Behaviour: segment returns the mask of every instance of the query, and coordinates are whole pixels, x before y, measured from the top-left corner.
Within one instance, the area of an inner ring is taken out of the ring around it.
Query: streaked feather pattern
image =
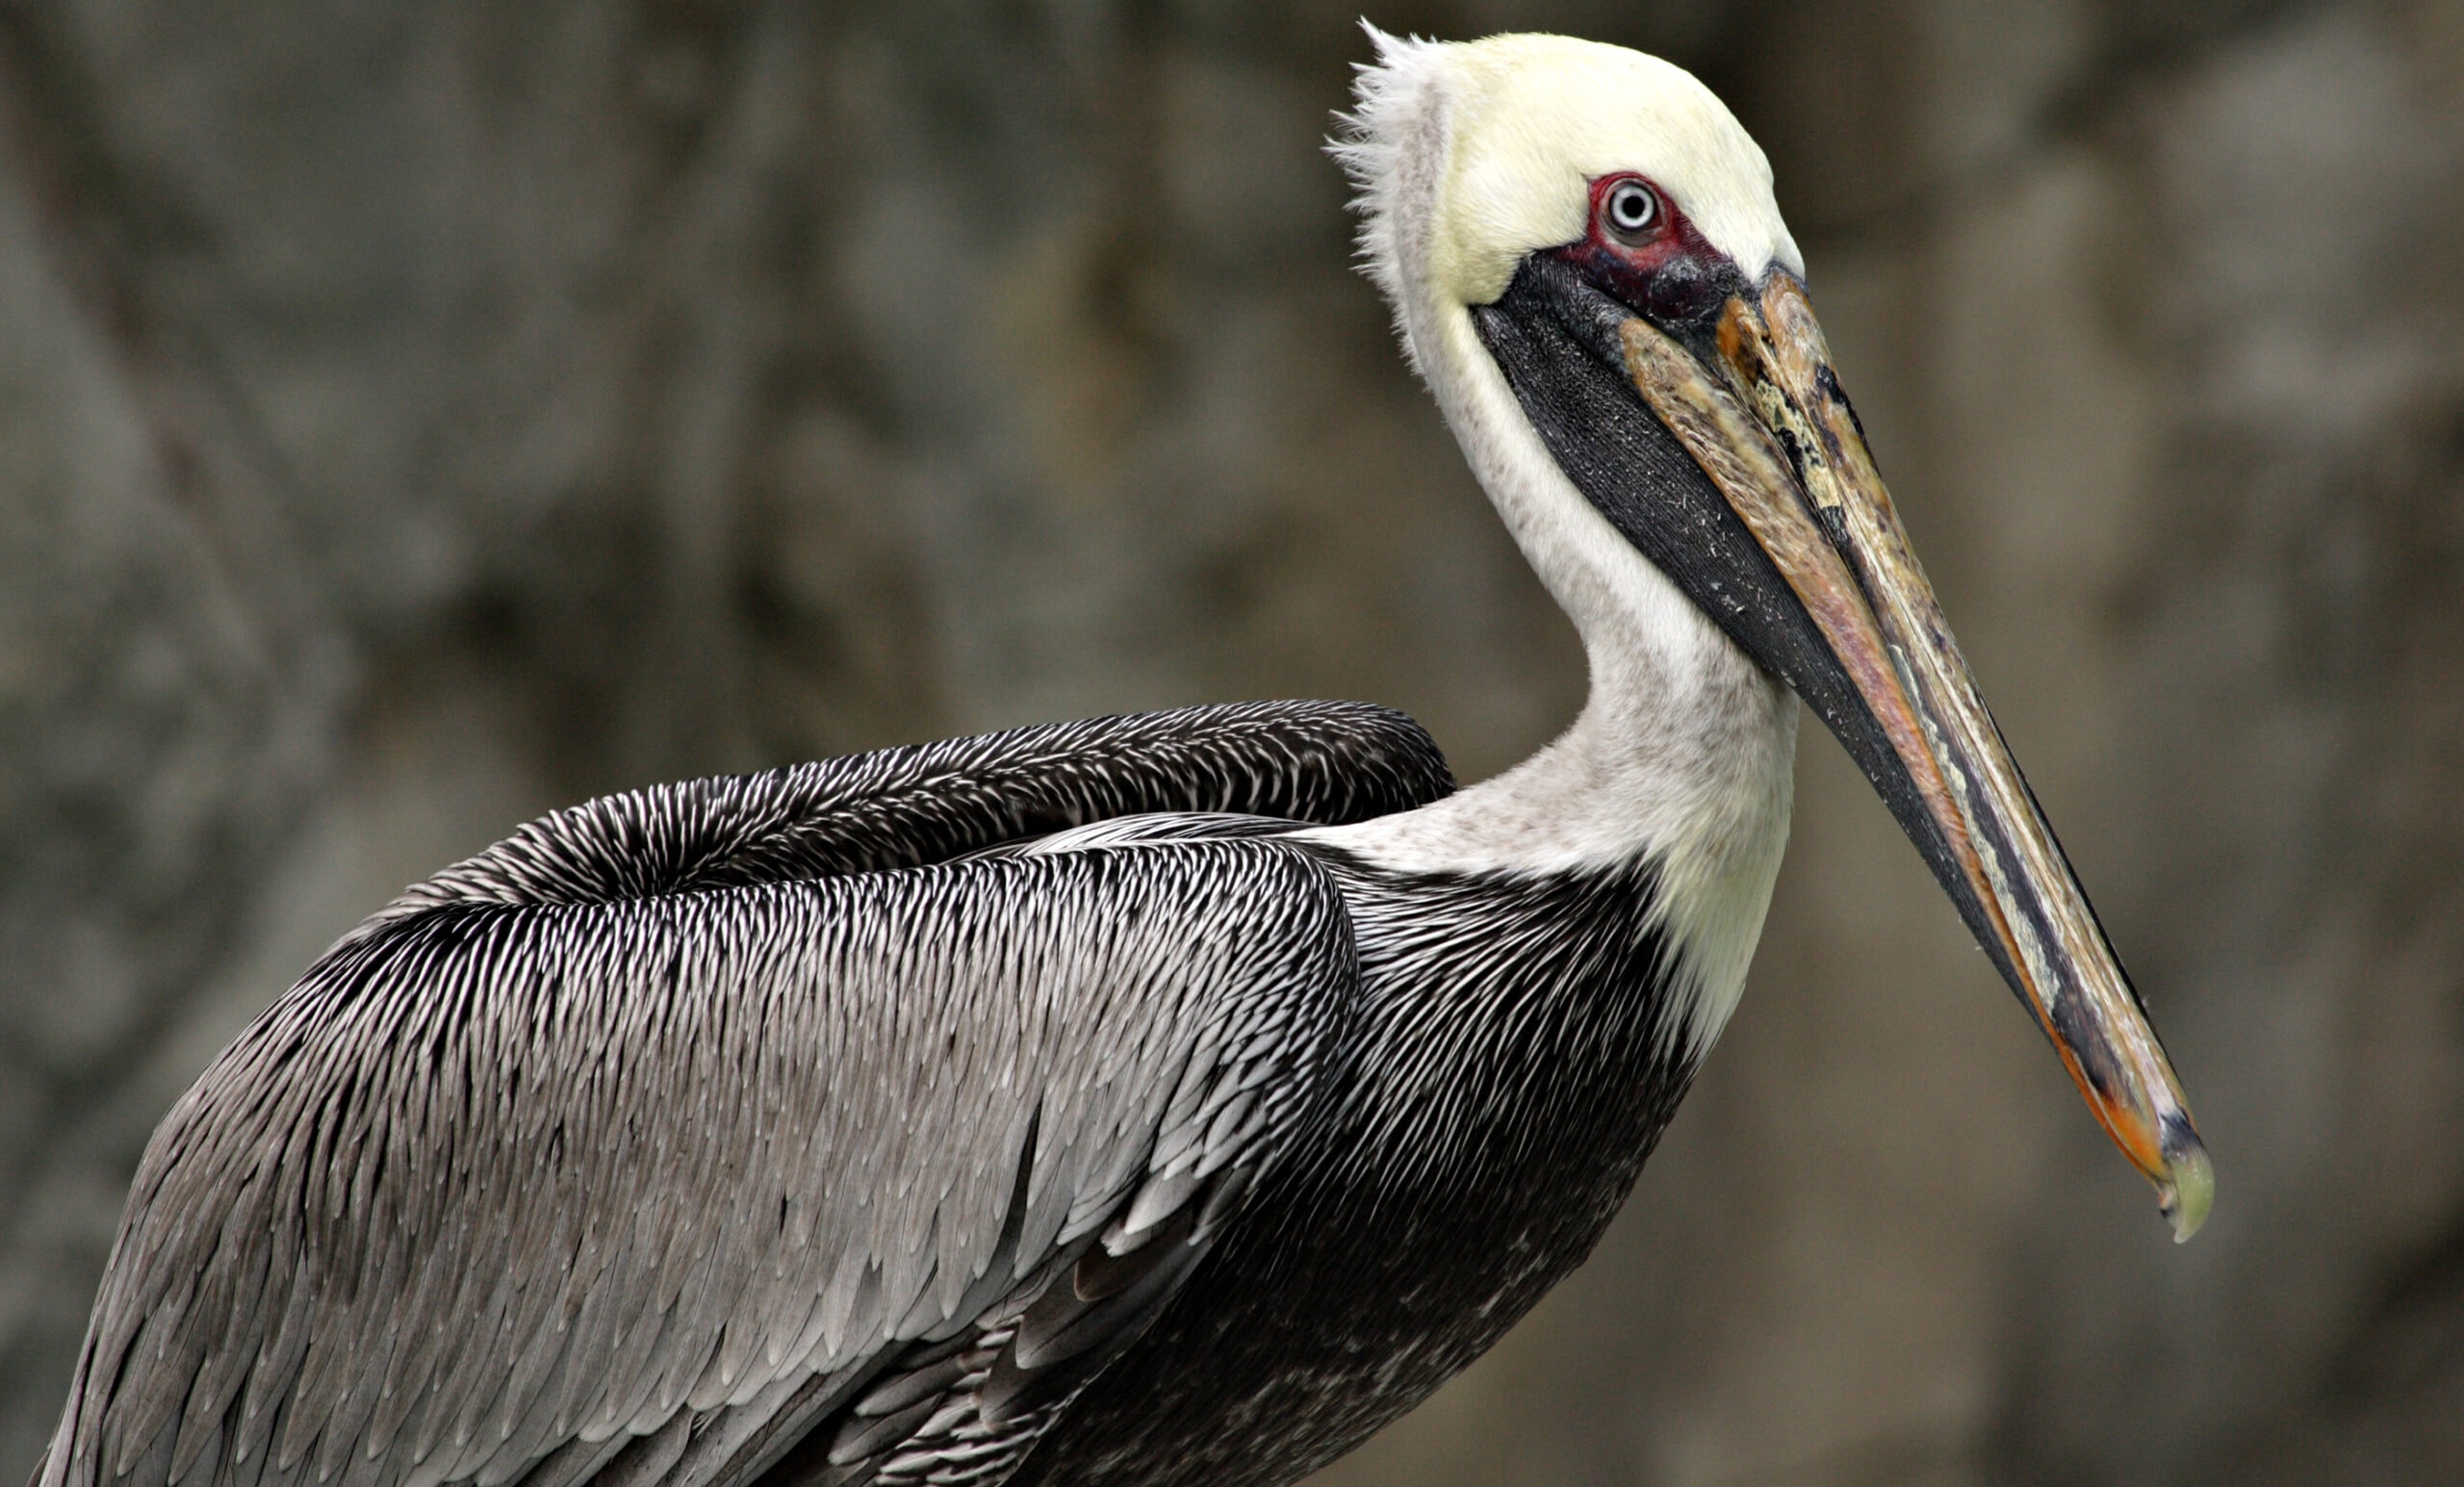
[[[1682,945],[1666,932],[1652,860],[1597,870],[1401,871],[1300,831],[1435,800],[1451,782],[1416,727],[1373,707],[1280,704],[1067,725],[613,798],[554,815],[412,890],[345,939],[243,1037],[168,1118],[145,1159],[44,1487],[892,1487],[906,1483],[1215,1487],[1291,1482],[1403,1411],[1474,1358],[1590,1249],[1693,1074]]]
[[[1700,1053],[1688,1038],[1682,947],[1664,931],[1652,864],[1576,872],[1403,873],[1316,847],[1346,901],[1361,964],[1360,1014],[1324,1123],[1260,1182],[1245,1211],[1119,1367],[1097,1377],[1011,1481],[1013,1487],[1256,1487],[1298,1481],[1414,1405],[1481,1353],[1587,1255],[1625,1198],[1693,1075]]]
[[[1280,843],[1203,840],[948,859],[1116,816],[1164,810],[1340,822],[1418,805],[1451,787],[1433,747],[1408,719],[1365,705],[1300,704],[1201,709],[1029,730],[607,799],[557,814],[416,887],[346,938],[229,1048],[167,1119],[147,1152],[41,1487],[416,1487],[747,1481],[886,1368],[903,1388],[829,1464],[899,1479],[919,1431],[987,1473],[1016,1456],[1066,1399],[1017,1383],[1040,1368],[1115,1353],[1184,1279],[1240,1192],[1291,1140],[1357,998],[1344,903],[1317,860]],[[1037,1305],[1055,1275],[1135,1263],[1137,1286]],[[953,1393],[1000,1377],[1015,1406],[997,1420]]]
[[[597,903],[665,892],[915,866],[1116,817],[1161,812],[1243,814],[1332,826],[1409,809],[1450,792],[1453,783],[1437,747],[1414,721],[1389,709],[1352,702],[1279,702],[1199,707],[1035,727],[885,751],[733,779],[657,786],[572,808],[526,826],[505,841],[411,888],[370,926],[444,902]]]

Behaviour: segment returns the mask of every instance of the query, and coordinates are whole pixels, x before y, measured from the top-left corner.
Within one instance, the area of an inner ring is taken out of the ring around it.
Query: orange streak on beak
[[[1721,492],[1807,610],[1912,782],[1922,812],[1947,847],[1954,896],[1970,895],[1994,955],[2113,1141],[2154,1185],[2180,1239],[2197,1229],[2212,1200],[2213,1173],[2170,1064],[2071,870],[1974,685],[1833,372],[1819,327],[1794,276],[1775,269],[1755,299],[1740,295],[1726,305],[1715,336],[1718,367],[1707,369],[1681,344],[1638,317],[1620,327],[1628,374],[1650,406]]]

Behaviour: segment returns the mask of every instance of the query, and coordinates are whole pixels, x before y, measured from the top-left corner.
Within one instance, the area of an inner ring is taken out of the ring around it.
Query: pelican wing
[[[1349,702],[1270,702],[1189,708],[1049,725],[879,752],[737,778],[666,785],[595,801],[530,823],[509,839],[411,889],[369,927],[446,902],[534,904],[606,902],[665,892],[922,865],[1112,818],[1157,812],[1218,812],[1336,825],[1412,808],[1451,792],[1454,783],[1435,744],[1412,718],[1387,708]]]
[[[142,1163],[41,1487],[402,1487],[746,1482],[792,1451],[807,1480],[907,1448],[1011,1455],[1168,1298],[1250,1175],[1272,1160],[1307,1109],[1321,1057],[1349,1013],[1356,976],[1342,901],[1311,859],[1274,841],[1203,841],[901,865],[1133,809],[1226,809],[1339,818],[1444,789],[1434,752],[1346,782],[1359,756],[1425,736],[1363,708],[1294,725],[1292,709],[1228,713],[1229,740],[1197,712],[1004,735],[598,803],[552,818],[420,887],[346,938],[231,1046],[165,1120]]]

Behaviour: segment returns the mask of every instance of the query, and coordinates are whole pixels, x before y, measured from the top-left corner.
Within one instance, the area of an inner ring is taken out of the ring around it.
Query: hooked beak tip
[[[2167,1118],[2162,1144],[2167,1176],[2157,1184],[2160,1209],[2171,1225],[2175,1243],[2186,1243],[2204,1224],[2214,1200],[2214,1170],[2203,1142],[2186,1119],[2177,1115]]]

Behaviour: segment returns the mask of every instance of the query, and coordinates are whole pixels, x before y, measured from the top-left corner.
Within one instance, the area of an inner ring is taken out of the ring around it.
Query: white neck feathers
[[[1314,834],[1394,870],[1556,872],[1652,862],[1658,871],[1664,918],[1694,982],[1692,1033],[1705,1049],[1735,1004],[1786,838],[1797,705],[1584,499],[1548,451],[1476,332],[1469,310],[1432,262],[1451,124],[1442,47],[1380,39],[1387,63],[1365,77],[1353,140],[1338,151],[1360,186],[1365,267],[1392,299],[1405,346],[1510,532],[1581,634],[1592,677],[1588,705],[1568,732],[1519,767],[1423,809]]]

